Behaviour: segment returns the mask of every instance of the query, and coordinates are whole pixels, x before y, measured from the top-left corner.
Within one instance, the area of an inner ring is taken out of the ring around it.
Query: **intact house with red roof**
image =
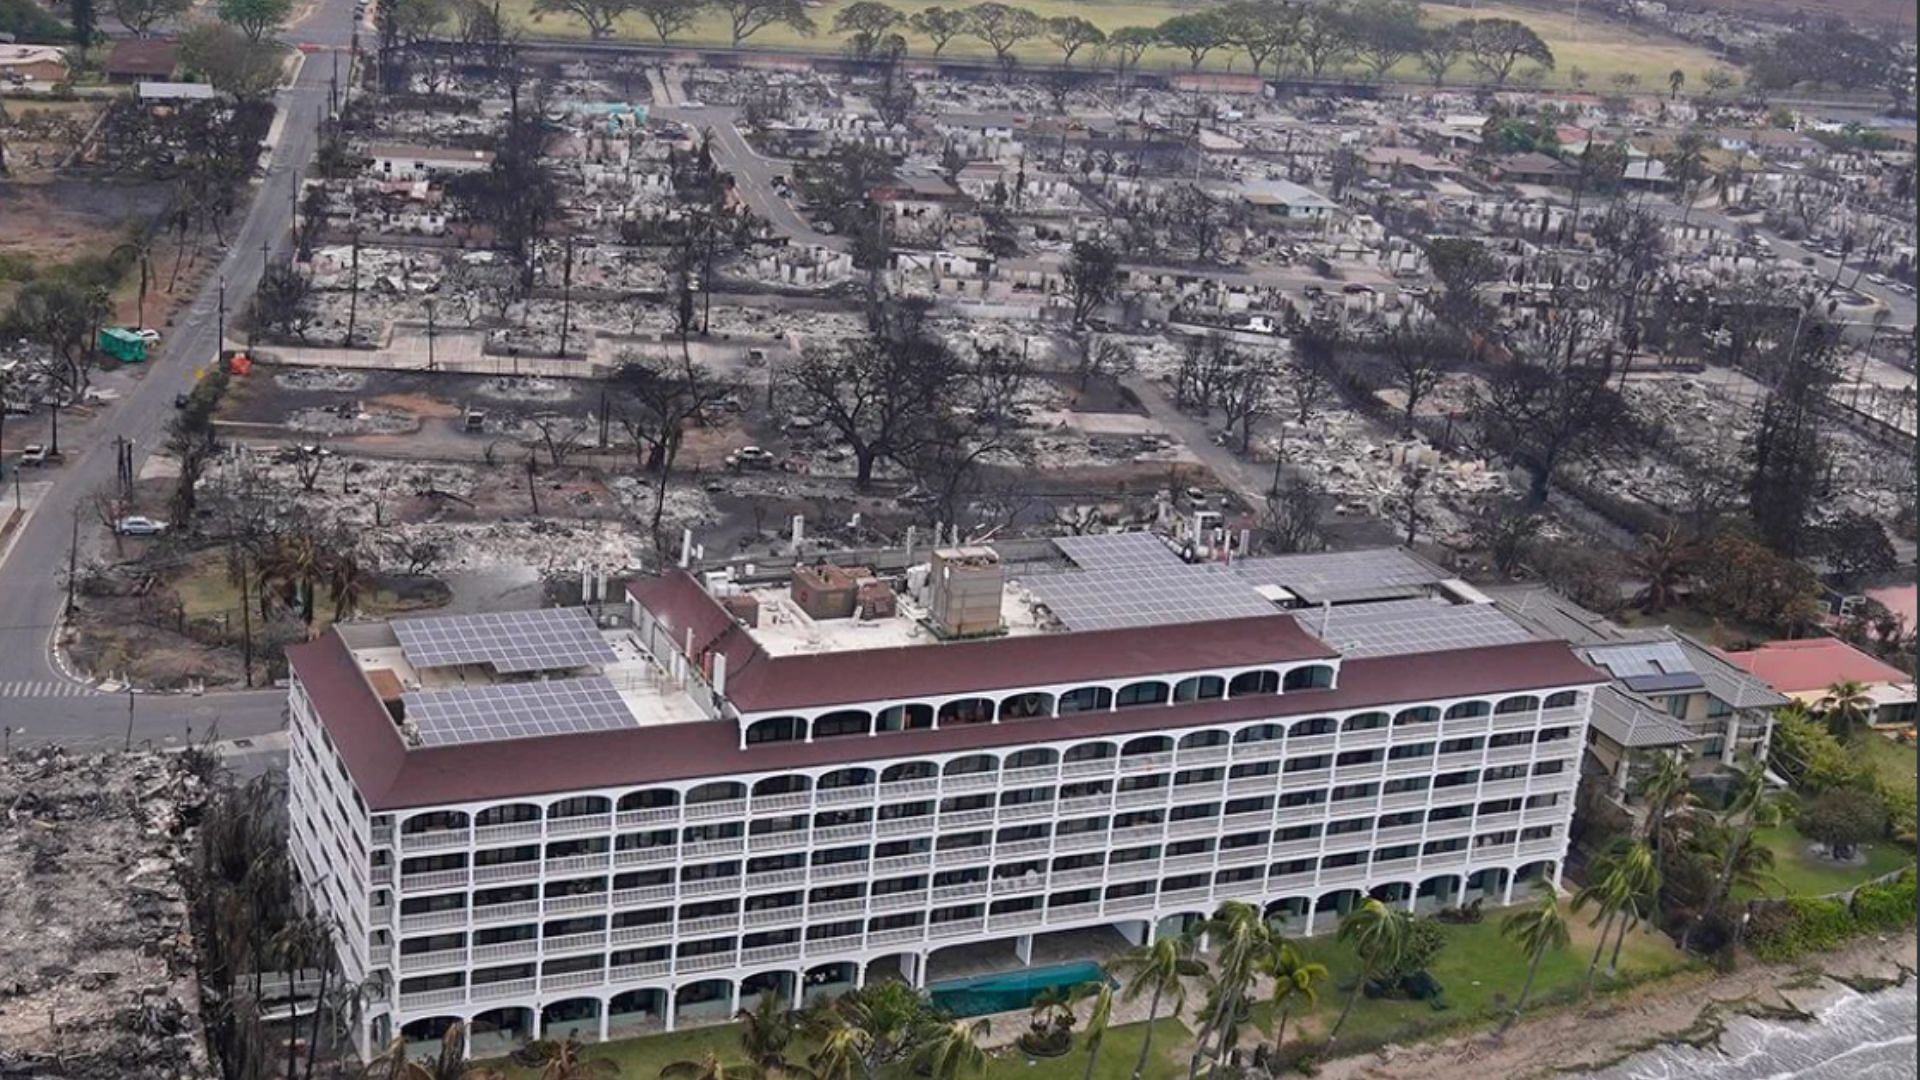
[[[1910,726],[1916,720],[1916,688],[1912,676],[1837,638],[1812,638],[1770,642],[1750,650],[1727,653],[1728,660],[1765,681],[1780,693],[1816,707],[1836,683],[1859,682],[1874,705],[1870,722],[1875,726]]]
[[[396,1035],[423,1042],[464,1021],[482,1055],[537,1036],[603,1039],[725,1021],[770,993],[803,1005],[885,975],[922,987],[953,975],[956,955],[995,952],[1011,967],[1063,932],[1098,955],[1184,929],[1228,899],[1257,904],[1294,934],[1324,933],[1369,895],[1422,913],[1475,901],[1507,904],[1560,877],[1593,696],[1608,680],[1561,641],[1543,640],[1474,590],[1403,550],[1189,562],[1157,536],[1133,533],[1004,546],[891,552],[890,566],[685,566],[633,584],[615,612],[569,609],[342,624],[290,651],[290,847],[304,897],[334,925],[346,979],[376,984],[357,1036],[369,1052]]]

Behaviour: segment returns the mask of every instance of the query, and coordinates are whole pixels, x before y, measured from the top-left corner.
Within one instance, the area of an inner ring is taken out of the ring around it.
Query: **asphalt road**
[[[262,269],[262,243],[283,250],[288,238],[293,184],[312,158],[334,68],[329,50],[349,43],[353,20],[351,0],[321,0],[283,36],[291,44],[321,47],[307,55],[293,83],[279,94],[280,134],[265,175],[256,181],[254,198],[216,273],[178,321],[161,353],[130,391],[91,423],[67,434],[66,461],[43,477],[52,482],[0,568],[0,724],[12,746],[53,742],[85,748],[123,744],[178,745],[188,738],[202,739],[214,728],[223,738],[259,735],[281,727],[285,693],[274,691],[172,695],[102,694],[78,684],[55,662],[50,646],[65,604],[63,574],[75,520],[90,493],[114,478],[114,436],[134,439],[136,468],[164,439],[175,395],[191,387],[197,370],[216,355],[220,282],[224,278],[229,315],[250,295]],[[81,530],[99,529],[82,517]]]
[[[714,160],[717,167],[733,176],[736,188],[756,215],[771,223],[775,230],[795,242],[845,251],[849,246],[845,238],[821,233],[775,190],[774,177],[786,173],[790,165],[761,156],[748,144],[735,123],[739,110],[729,106],[660,105],[654,108],[653,115],[686,123],[698,129],[712,131]]]

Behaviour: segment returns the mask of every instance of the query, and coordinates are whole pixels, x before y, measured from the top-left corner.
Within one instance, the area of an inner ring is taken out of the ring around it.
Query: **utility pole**
[[[76,507],[72,521],[65,609],[65,615],[70,617],[75,609],[75,580],[77,572],[77,553],[80,512]]]
[[[352,236],[350,264],[350,279],[349,283],[350,299],[349,314],[344,344],[347,348],[352,348],[357,319],[357,300],[359,284],[358,275],[358,268],[360,252],[360,235],[357,227]]]
[[[219,279],[217,313],[217,336],[215,361],[218,361],[225,345],[225,327],[226,307],[225,296],[226,284],[224,276]]]
[[[436,326],[435,321],[435,302],[429,298],[425,303],[427,322],[426,335],[427,339],[428,359],[427,368],[431,372],[436,370],[435,349]]]
[[[134,726],[135,697],[133,688],[130,682],[127,688],[127,727],[124,748],[124,752],[130,752]]]
[[[564,359],[566,355],[570,324],[571,280],[574,258],[574,238],[570,236],[565,240],[563,271],[563,306],[559,342],[559,358]]]

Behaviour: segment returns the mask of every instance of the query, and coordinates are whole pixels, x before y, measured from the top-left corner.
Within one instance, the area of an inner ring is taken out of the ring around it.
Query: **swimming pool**
[[[1027,1008],[1042,993],[1048,990],[1108,980],[1099,964],[1088,960],[1064,964],[1020,969],[933,984],[927,989],[933,1004],[957,1017],[970,1017]]]

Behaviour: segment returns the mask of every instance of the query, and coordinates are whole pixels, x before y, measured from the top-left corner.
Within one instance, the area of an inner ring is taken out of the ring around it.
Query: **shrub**
[[[1915,874],[1910,869],[1891,881],[1863,886],[1854,893],[1852,904],[1852,916],[1859,929],[1869,931],[1894,929],[1910,925],[1915,921],[1917,896]]]
[[[1838,899],[1815,898],[1794,898],[1783,904],[1760,909],[1752,921],[1749,932],[1749,941],[1754,954],[1764,960],[1775,961],[1791,959],[1809,952],[1829,951],[1842,944],[1860,930],[1847,903]]]

